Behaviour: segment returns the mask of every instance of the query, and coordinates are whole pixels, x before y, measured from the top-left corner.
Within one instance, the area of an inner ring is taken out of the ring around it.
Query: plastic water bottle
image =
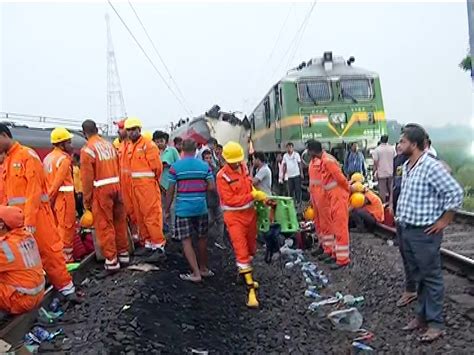
[[[321,298],[321,295],[317,292],[313,290],[307,289],[305,292],[305,296],[310,298],[319,299]]]

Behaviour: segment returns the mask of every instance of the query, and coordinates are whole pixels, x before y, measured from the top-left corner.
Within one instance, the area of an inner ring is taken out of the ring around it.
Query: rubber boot
[[[257,308],[259,307],[259,303],[257,297],[255,285],[255,283],[252,276],[252,268],[248,268],[240,270],[240,273],[243,277],[245,283],[247,287],[247,299],[246,303],[247,307],[252,308]]]

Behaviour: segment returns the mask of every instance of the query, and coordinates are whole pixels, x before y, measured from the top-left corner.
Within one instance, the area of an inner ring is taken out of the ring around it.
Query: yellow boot
[[[250,308],[257,308],[259,307],[259,303],[257,297],[256,290],[256,286],[258,287],[258,282],[255,286],[255,282],[253,281],[252,272],[252,268],[251,267],[244,269],[240,270],[240,274],[242,275],[248,290],[246,306]]]

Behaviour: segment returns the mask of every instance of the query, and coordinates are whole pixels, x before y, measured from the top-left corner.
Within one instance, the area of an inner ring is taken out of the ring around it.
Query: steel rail
[[[443,267],[466,277],[470,279],[474,279],[474,259],[465,256],[445,248],[441,247],[440,251],[443,261]],[[395,239],[396,235],[396,228],[381,224],[377,224],[374,234],[385,239]],[[455,221],[470,224],[474,224],[474,213],[463,211],[457,211],[455,217]]]

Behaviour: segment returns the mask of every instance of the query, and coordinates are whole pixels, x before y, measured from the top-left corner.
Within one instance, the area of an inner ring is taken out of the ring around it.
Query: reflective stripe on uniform
[[[56,168],[59,168],[61,163],[66,157],[67,156],[61,155],[63,156],[59,157],[56,163]]]
[[[335,181],[333,181],[323,186],[324,190],[329,191],[327,190],[331,190],[336,187],[337,187],[337,182]]]
[[[18,286],[14,286],[15,289],[20,293],[33,296],[38,294],[45,289],[45,281],[43,280],[41,284],[39,286],[31,288],[22,287]]]
[[[11,197],[13,198],[9,198],[7,203],[8,203],[9,206],[13,206],[17,205],[26,204],[27,200],[27,198],[25,197]],[[41,202],[49,202],[49,196],[46,194],[42,194],[40,197]]]
[[[231,206],[221,205],[221,209],[224,211],[238,211],[248,209],[252,207],[253,207],[253,201],[250,202],[242,206],[236,207]]]
[[[142,178],[147,177],[154,178],[155,176],[154,172],[150,171],[146,171],[148,172],[131,172],[131,177],[134,178]]]
[[[63,186],[59,187],[59,191],[62,192],[74,192],[74,188],[71,184],[70,186]]]
[[[242,269],[246,269],[251,267],[252,266],[248,263],[242,263],[236,262],[237,267],[242,270]]]
[[[8,243],[4,241],[1,244],[2,248],[7,260],[7,262],[13,262],[15,259],[15,257]]]
[[[27,200],[26,197],[13,197],[8,199],[8,204],[9,206],[13,206],[23,204],[25,204]]]
[[[313,186],[318,186],[322,184],[322,181],[318,179],[314,179],[310,180],[310,185]]]
[[[223,173],[222,172],[222,176],[229,184],[232,180],[227,174]]]
[[[119,183],[119,177],[111,177],[109,178],[103,179],[94,181],[93,184],[94,187],[99,187],[111,184]]]
[[[348,258],[349,256],[349,246],[345,245],[336,245],[335,248],[336,257],[339,258]]]
[[[88,147],[84,147],[83,150],[93,158],[95,159],[96,157],[95,153],[92,149]]]

